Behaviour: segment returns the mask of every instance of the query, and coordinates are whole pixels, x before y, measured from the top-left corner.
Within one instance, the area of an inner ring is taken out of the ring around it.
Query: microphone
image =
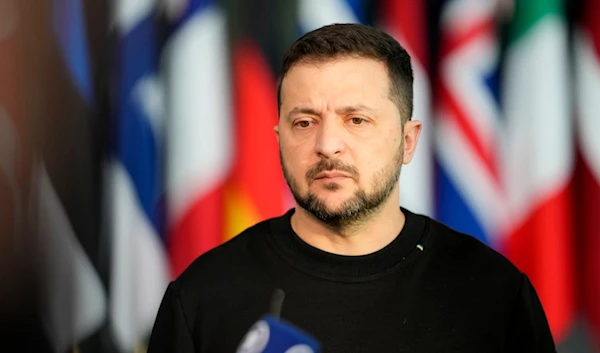
[[[284,297],[284,293],[282,289],[277,289],[274,294],[271,304],[271,312],[261,317],[250,329],[244,337],[236,352],[237,353],[321,353],[320,345],[315,339],[287,321],[280,319],[280,315]]]

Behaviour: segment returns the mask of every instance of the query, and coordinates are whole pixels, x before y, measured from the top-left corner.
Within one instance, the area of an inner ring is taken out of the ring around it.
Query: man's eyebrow
[[[339,114],[347,114],[355,112],[360,111],[374,112],[375,111],[371,108],[367,106],[362,104],[357,104],[359,105],[355,105],[340,107],[335,111]]]
[[[355,112],[360,111],[374,112],[374,109],[362,104],[353,105],[341,107],[336,110],[336,113],[341,114],[347,114]],[[322,114],[320,111],[310,107],[304,107],[300,106],[292,109],[287,117],[290,118],[295,115],[302,114],[314,115],[318,116]]]
[[[313,108],[307,107],[303,107],[299,106],[301,107],[295,107],[287,114],[288,119],[294,116],[295,115],[302,114],[317,115],[317,116],[321,115],[321,112]]]

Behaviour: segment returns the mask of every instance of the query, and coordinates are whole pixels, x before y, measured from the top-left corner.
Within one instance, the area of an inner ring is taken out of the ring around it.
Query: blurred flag
[[[130,352],[140,345],[150,332],[161,300],[169,280],[170,274],[165,244],[162,238],[164,217],[161,201],[163,190],[163,158],[162,154],[164,121],[163,93],[160,78],[157,72],[159,52],[156,19],[156,0],[116,0],[114,4],[114,20],[117,41],[117,55],[115,75],[116,90],[113,114],[113,138],[106,185],[106,211],[111,239],[110,309],[110,325],[117,347],[124,352]]]
[[[66,63],[73,82],[77,87],[83,99],[89,104],[93,99],[91,82],[90,81],[88,51],[85,27],[81,0],[52,0],[56,4],[53,8],[53,26],[63,59]]]
[[[298,5],[298,22],[301,33],[305,33],[326,25],[337,23],[364,23],[364,12],[365,0],[299,0]]]
[[[25,55],[25,25],[22,15],[23,3],[16,0],[0,0],[0,69],[0,301],[0,351],[4,352],[41,351],[48,350],[48,340],[42,340],[43,333],[39,321],[31,318],[40,318],[36,302],[39,296],[36,286],[32,286],[36,278],[32,261],[32,240],[30,236],[29,193],[30,189],[32,156],[31,143],[31,130],[28,123],[25,74],[27,66],[24,61]]]
[[[42,294],[43,298],[43,320],[46,331],[56,352],[64,352],[82,341],[101,328],[106,316],[106,303],[105,290],[92,263],[76,238],[74,230],[57,194],[43,162],[39,161],[35,165],[33,181],[34,185],[32,192],[34,196],[33,202],[37,206],[34,231],[39,237],[38,242],[41,273],[43,284]]]
[[[233,89],[235,118],[233,128],[235,132],[231,143],[234,147],[233,168],[225,189],[225,231],[226,239],[230,239],[245,229],[267,218],[279,216],[285,212],[286,202],[285,183],[280,165],[277,141],[273,128],[277,123],[278,119],[275,80],[257,45],[251,39],[244,39],[235,44],[233,54]]]
[[[510,36],[503,75],[503,106],[505,113],[507,134],[505,148],[504,169],[510,214],[510,224],[504,249],[506,255],[524,272],[530,277],[539,295],[547,315],[554,338],[559,343],[566,335],[574,318],[575,306],[573,262],[573,206],[571,202],[574,164],[572,129],[570,117],[567,72],[567,44],[566,29],[560,0],[516,0],[509,31]]]
[[[30,180],[31,156],[30,142],[26,121],[26,111],[24,47],[23,24],[20,13],[22,9],[15,0],[2,0],[0,4],[0,60],[0,102],[0,193],[4,202],[0,202],[0,223],[3,231],[0,236],[0,256],[1,260],[7,260],[16,255],[20,245],[24,240],[19,238],[23,236],[25,204],[28,186]],[[0,271],[4,272],[8,267],[2,267]]]
[[[414,157],[409,165],[403,167],[400,179],[400,204],[413,212],[433,216],[434,192],[432,138],[433,127],[431,117],[430,85],[427,72],[428,64],[428,47],[427,22],[425,0],[400,1],[392,0],[387,0],[382,3],[382,28],[395,37],[408,52],[411,57],[414,79],[414,109],[412,119],[422,121],[422,130]]]
[[[437,83],[437,111],[435,148],[438,162],[436,184],[436,218],[458,230],[470,234],[491,245],[495,245],[501,228],[507,222],[498,167],[500,162],[498,152],[501,130],[496,81],[499,53],[495,24],[496,0],[453,0],[447,2],[441,13],[441,27],[439,77]]]
[[[52,33],[37,33],[40,43],[47,41],[57,45],[62,58],[54,58],[54,51],[41,47],[35,48],[34,57],[38,58],[33,71],[35,91],[28,91],[37,100],[31,105],[32,121],[41,131],[38,154],[34,159],[32,171],[32,200],[35,209],[33,217],[34,232],[37,236],[38,256],[41,273],[44,324],[56,352],[65,352],[100,329],[106,319],[106,302],[105,289],[90,258],[97,249],[99,218],[96,194],[98,185],[95,164],[97,157],[91,128],[92,88],[88,65],[86,33],[80,0],[52,0],[49,13],[45,3],[40,3],[38,8],[28,10],[36,13],[34,20],[43,23],[42,17],[52,14]]]
[[[168,40],[164,51],[168,116],[166,131],[167,163],[166,169],[168,222],[168,242],[173,275],[177,276],[198,256],[223,242],[225,233],[223,195],[226,179],[231,170],[233,155],[231,105],[229,82],[230,78],[225,19],[216,2],[195,0],[182,1],[170,0],[167,9],[174,28]]]
[[[582,223],[582,241],[580,249],[583,253],[583,279],[582,283],[583,309],[598,348],[600,347],[600,294],[600,230],[600,140],[597,135],[600,130],[600,24],[598,17],[600,13],[600,0],[589,0],[585,2],[582,21],[576,28],[574,35],[577,109],[579,146],[583,160],[582,172],[578,181],[581,202],[580,206]]]

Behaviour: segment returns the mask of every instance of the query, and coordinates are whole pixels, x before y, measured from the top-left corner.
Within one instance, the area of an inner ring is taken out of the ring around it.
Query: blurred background
[[[362,22],[387,30],[411,53],[415,74],[415,116],[424,126],[414,162],[402,169],[401,204],[413,211],[428,215],[477,238],[504,254],[532,279],[546,311],[559,352],[600,352],[600,137],[600,0],[294,0],[203,0],[0,0],[0,350],[22,352],[143,352],[165,287],[197,256],[227,240],[258,221],[282,214],[294,204],[282,177],[273,126],[277,123],[275,84],[284,51],[304,32],[334,22]]]

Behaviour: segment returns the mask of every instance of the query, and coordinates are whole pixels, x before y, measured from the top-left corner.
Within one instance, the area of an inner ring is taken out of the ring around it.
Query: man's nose
[[[326,117],[321,122],[317,138],[316,146],[316,153],[320,155],[323,158],[333,159],[338,157],[343,153],[345,146],[343,135],[344,134],[343,127],[336,117]]]

